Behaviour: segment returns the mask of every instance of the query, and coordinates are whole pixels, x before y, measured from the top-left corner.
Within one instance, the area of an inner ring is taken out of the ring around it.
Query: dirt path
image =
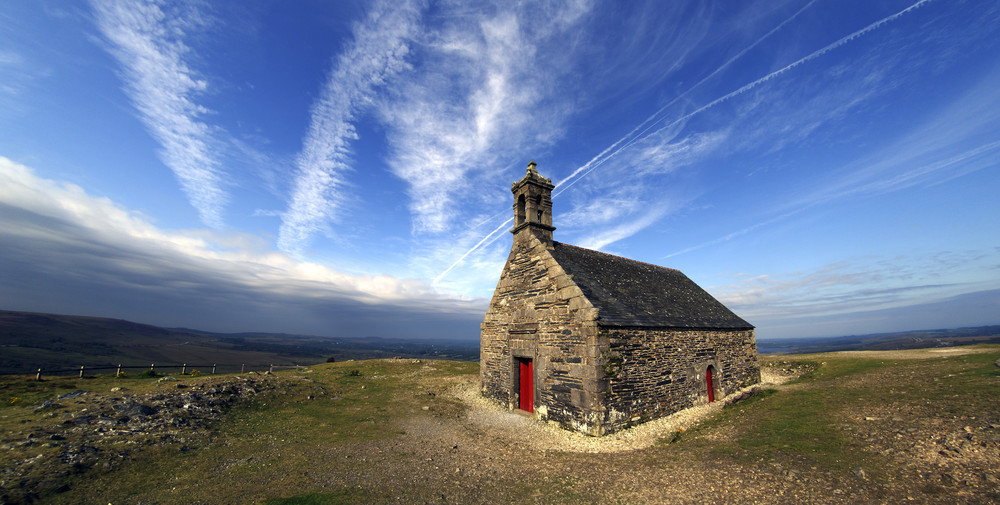
[[[872,452],[882,454],[894,470],[872,476],[859,467],[853,472],[836,472],[810,461],[781,457],[749,464],[714,452],[711,443],[667,445],[662,440],[720,413],[725,401],[693,408],[610,436],[595,438],[573,433],[499,407],[479,396],[477,377],[459,377],[443,396],[464,406],[463,414],[413,418],[404,427],[405,435],[392,442],[391,450],[415,455],[403,465],[378,465],[384,478],[413,484],[435,482],[436,495],[410,495],[418,503],[496,503],[510,500],[544,503],[994,503],[1000,495],[995,469],[1000,461],[1000,426],[980,422],[976,427],[962,428],[967,419],[926,418],[931,414],[890,405],[874,413],[856,412],[851,423],[841,425],[850,438],[870,445]],[[882,359],[928,359],[980,351],[963,349],[849,353],[854,357]],[[782,385],[795,376],[776,369],[766,369],[762,386],[791,391],[817,385]],[[865,384],[887,380],[897,370],[890,368],[850,377]],[[698,435],[707,440],[728,438],[724,427]],[[946,457],[938,453],[947,448],[958,450]]]

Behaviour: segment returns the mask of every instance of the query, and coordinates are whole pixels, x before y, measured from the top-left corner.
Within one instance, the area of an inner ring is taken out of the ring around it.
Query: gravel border
[[[661,439],[673,436],[720,412],[723,407],[758,391],[764,387],[783,383],[793,378],[792,376],[762,373],[762,383],[738,390],[715,402],[689,408],[670,415],[601,437],[593,437],[564,429],[554,422],[545,422],[529,416],[512,411],[482,396],[479,389],[479,377],[466,381],[450,389],[447,394],[459,400],[468,407],[466,421],[493,436],[502,437],[510,442],[526,444],[534,450],[588,453],[610,453],[640,450],[651,446]]]

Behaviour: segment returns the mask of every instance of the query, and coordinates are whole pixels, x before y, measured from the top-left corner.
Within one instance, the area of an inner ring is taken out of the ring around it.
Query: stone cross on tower
[[[526,175],[519,181],[512,184],[512,191],[515,201],[514,206],[515,218],[512,231],[515,244],[527,241],[532,235],[551,249],[553,238],[552,233],[555,228],[552,224],[552,209],[551,192],[554,187],[549,179],[540,176],[536,169],[537,164],[533,161],[528,164]]]

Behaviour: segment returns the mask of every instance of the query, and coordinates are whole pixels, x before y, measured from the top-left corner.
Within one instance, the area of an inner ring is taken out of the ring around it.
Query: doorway
[[[709,366],[706,370],[705,376],[706,378],[707,390],[708,402],[711,403],[715,401],[715,397],[713,381],[713,367]]]
[[[518,404],[519,409],[530,413],[534,413],[533,402],[533,394],[534,390],[533,383],[533,361],[529,358],[516,358],[518,383],[518,391],[519,395]]]

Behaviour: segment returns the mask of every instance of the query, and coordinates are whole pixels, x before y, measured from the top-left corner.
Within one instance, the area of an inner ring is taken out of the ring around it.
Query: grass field
[[[45,400],[80,388],[95,398],[122,387],[137,396],[175,391],[178,383],[194,386],[223,378],[181,377],[174,384],[139,378],[60,379],[41,382],[7,378],[0,381],[0,427],[3,431],[3,491],[10,503],[26,495],[12,469],[36,466],[52,473],[47,490],[32,497],[46,503],[253,503],[282,504],[373,503],[501,503],[507,501],[542,503],[854,503],[866,502],[997,503],[1000,496],[1000,346],[978,346],[968,353],[936,354],[926,351],[873,354],[841,353],[763,358],[765,367],[808,371],[793,382],[768,387],[763,393],[727,407],[691,429],[642,449],[596,454],[537,448],[519,437],[518,425],[534,421],[511,418],[510,427],[473,423],[468,406],[452,391],[473,386],[479,375],[477,363],[416,360],[378,360],[325,364],[274,375],[273,387],[238,405],[182,444],[155,444],[128,451],[112,464],[75,471],[59,465],[60,444],[23,444],[30,433],[49,434],[88,406],[85,400],[54,411],[34,412]],[[95,443],[98,452],[111,450]]]

